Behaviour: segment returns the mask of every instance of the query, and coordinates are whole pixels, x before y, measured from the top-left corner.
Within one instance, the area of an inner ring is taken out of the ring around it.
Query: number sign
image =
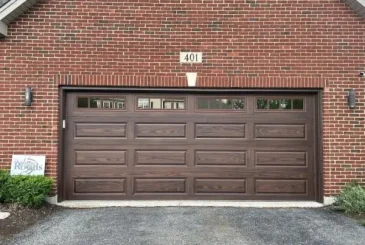
[[[202,63],[202,52],[181,52],[180,55],[180,62],[183,63]]]

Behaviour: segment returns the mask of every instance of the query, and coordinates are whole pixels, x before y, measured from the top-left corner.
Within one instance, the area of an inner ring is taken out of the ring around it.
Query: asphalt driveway
[[[257,244],[284,245],[313,244],[324,245],[329,244],[348,245],[365,244],[365,228],[340,214],[336,214],[324,209],[266,209],[244,208],[180,208],[114,208],[79,210],[73,210],[67,209],[54,214],[41,223],[25,231],[6,244],[33,245],[51,245],[65,244],[69,245],[144,244],[148,245],[163,244],[210,244],[221,244],[228,245],[233,244],[246,245]]]

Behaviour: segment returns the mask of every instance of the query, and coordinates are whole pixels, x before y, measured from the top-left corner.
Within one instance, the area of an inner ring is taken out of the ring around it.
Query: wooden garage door
[[[315,200],[315,188],[316,142],[315,95],[306,94],[165,94],[111,93],[107,94],[89,93],[67,93],[64,162],[64,199],[230,199],[235,200],[258,199],[283,200],[287,199],[300,200]]]

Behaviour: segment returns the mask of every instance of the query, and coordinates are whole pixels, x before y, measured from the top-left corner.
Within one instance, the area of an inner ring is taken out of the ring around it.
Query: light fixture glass
[[[24,105],[27,106],[31,106],[33,101],[33,93],[32,88],[28,87],[26,87],[25,90],[25,100]]]
[[[356,103],[356,96],[355,91],[354,89],[350,89],[348,93],[348,104],[349,108],[353,109],[354,107],[355,109]]]

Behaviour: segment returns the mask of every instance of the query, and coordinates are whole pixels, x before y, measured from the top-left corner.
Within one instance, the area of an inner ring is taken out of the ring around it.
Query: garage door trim
[[[287,93],[297,93],[295,94],[305,93],[315,95],[315,99],[316,109],[315,113],[316,133],[315,131],[316,139],[315,138],[317,147],[315,148],[316,166],[314,170],[315,192],[315,200],[319,202],[323,202],[323,166],[322,133],[322,89],[234,89],[218,88],[210,89],[188,88],[140,88],[118,87],[75,87],[65,86],[60,88],[59,92],[60,96],[59,114],[58,155],[58,169],[57,184],[58,202],[65,200],[64,175],[64,156],[65,148],[64,149],[65,140],[63,126],[66,110],[66,94],[70,92],[124,92],[129,93],[136,92],[161,93],[159,94],[170,93],[180,93],[184,92],[193,94],[194,93],[206,93],[207,95],[216,94],[216,95],[223,94],[227,94],[248,93],[252,94],[259,93],[266,93],[274,95],[280,93],[280,94]]]

